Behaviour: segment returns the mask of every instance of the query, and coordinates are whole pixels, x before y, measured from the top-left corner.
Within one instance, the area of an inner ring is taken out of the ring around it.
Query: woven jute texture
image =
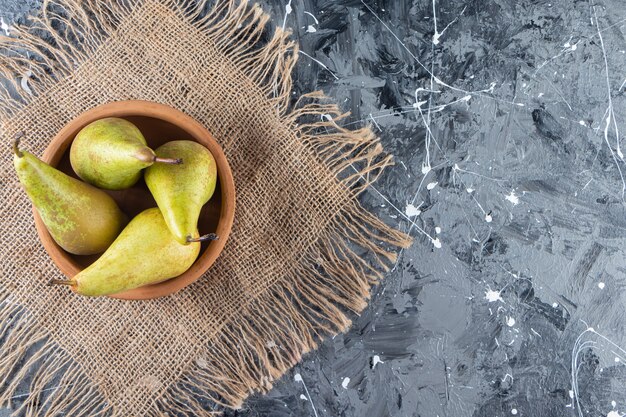
[[[225,407],[239,408],[248,394],[268,391],[274,382],[323,339],[348,329],[350,314],[364,309],[371,288],[395,259],[394,250],[409,245],[409,238],[389,227],[361,207],[357,196],[391,163],[369,128],[351,131],[339,127],[343,114],[319,92],[293,99],[290,74],[299,52],[287,32],[269,26],[269,17],[257,6],[233,0],[212,5],[159,0],[59,0],[45,3],[41,14],[0,40],[2,79],[0,120],[5,149],[0,158],[0,217],[3,226],[0,236],[0,405],[7,405],[18,393],[22,400],[15,414],[84,416],[209,415]],[[237,188],[237,208],[232,235],[217,263],[197,282],[174,295],[146,302],[80,297],[63,288],[45,286],[51,278],[63,278],[38,241],[29,202],[14,173],[8,144],[15,133],[26,132],[25,148],[40,156],[53,136],[72,118],[99,104],[124,99],[142,99],[169,104],[198,120],[217,137],[229,159]]]

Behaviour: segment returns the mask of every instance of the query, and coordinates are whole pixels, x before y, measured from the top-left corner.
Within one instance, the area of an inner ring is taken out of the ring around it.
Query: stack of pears
[[[214,193],[217,181],[217,169],[214,157],[205,147],[195,142],[186,140],[171,141],[154,150],[150,149],[140,130],[129,121],[119,118],[105,118],[93,122],[82,129],[75,138],[70,149],[70,164],[81,181],[55,169],[19,147],[20,136],[16,137],[14,144],[14,164],[19,180],[50,234],[58,245],[70,254],[85,255],[102,254],[95,262],[71,279],[65,280],[52,280],[51,284],[69,285],[77,293],[88,296],[100,296],[113,294],[166,280],[184,273],[195,261],[199,253],[201,241],[218,239],[215,234],[199,235],[197,227],[201,209],[210,199]],[[158,206],[141,212],[130,221],[109,194],[101,189],[114,190],[128,189],[138,182],[142,175]]]

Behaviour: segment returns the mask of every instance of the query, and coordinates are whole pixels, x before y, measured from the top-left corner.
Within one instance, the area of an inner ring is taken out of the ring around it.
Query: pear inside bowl
[[[69,159],[69,150],[74,137],[83,127],[92,122],[107,117],[118,117],[130,121],[140,129],[150,148],[155,149],[168,141],[179,140],[191,140],[199,143],[208,148],[215,158],[218,174],[218,180],[214,195],[202,208],[198,223],[200,234],[215,233],[219,236],[218,240],[202,243],[199,256],[190,268],[181,275],[162,282],[111,295],[111,297],[123,299],[147,299],[165,296],[177,291],[198,279],[210,268],[224,248],[233,224],[235,208],[235,189],[232,173],[223,151],[215,138],[201,124],[178,110],[162,104],[143,101],[121,101],[101,105],[82,114],[66,125],[51,142],[41,159],[70,176],[78,178],[72,169]],[[71,278],[95,261],[100,255],[83,256],[70,254],[57,245],[48,232],[38,214],[34,211],[35,223],[41,242],[56,265],[67,278]],[[131,218],[143,211],[157,206],[142,177],[134,186],[124,190],[115,191],[105,190],[118,204],[121,209]]]

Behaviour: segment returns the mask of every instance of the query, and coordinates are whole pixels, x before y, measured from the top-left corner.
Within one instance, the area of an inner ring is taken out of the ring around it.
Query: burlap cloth
[[[2,40],[0,69],[8,82],[0,92],[2,133],[5,147],[1,155],[0,315],[0,404],[6,405],[14,395],[23,394],[20,412],[30,415],[95,416],[207,415],[220,407],[240,407],[249,393],[267,391],[277,379],[325,337],[345,330],[350,325],[349,314],[364,309],[370,288],[395,257],[391,249],[409,244],[406,236],[388,227],[361,207],[356,196],[390,163],[369,128],[350,132],[336,126],[341,112],[319,94],[310,94],[293,103],[290,72],[299,53],[286,32],[267,27],[269,18],[259,7],[233,0],[213,7],[158,0],[132,1],[60,0],[44,4],[42,15]],[[48,279],[62,277],[37,239],[30,204],[14,173],[9,145],[13,133],[25,131],[29,150],[41,155],[51,138],[72,118],[96,105],[122,99],[145,99],[172,105],[203,123],[221,143],[231,164],[237,188],[237,209],[232,235],[220,259],[202,279],[174,295],[156,300],[130,302],[104,298],[90,299],[74,295],[65,288],[47,288]],[[19,83],[28,70],[31,75],[25,88]]]

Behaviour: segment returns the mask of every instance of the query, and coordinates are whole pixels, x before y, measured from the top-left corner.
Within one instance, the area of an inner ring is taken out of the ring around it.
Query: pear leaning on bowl
[[[146,169],[144,176],[147,185],[163,215],[169,229],[179,243],[184,244],[205,240],[217,239],[217,235],[211,234],[199,237],[197,230],[199,215],[204,204],[208,202],[214,193],[217,181],[217,169],[215,159],[207,148],[196,142],[185,140],[168,142],[155,150],[158,157],[165,158],[181,157],[185,163],[178,165],[155,164]]]
[[[145,139],[141,132],[133,123],[121,118],[110,117],[94,121],[83,128],[76,136],[72,143],[70,151],[70,161],[73,169],[80,178],[100,188],[112,190],[119,190],[128,188],[134,185],[141,177],[141,170],[155,163],[174,164],[181,164],[181,160],[177,158],[158,158],[154,151],[148,147]]]
[[[200,243],[195,242],[185,245],[178,243],[171,234],[158,208],[151,208],[142,212],[132,219],[128,225],[100,258],[73,278],[69,280],[51,280],[50,284],[70,285],[76,293],[87,296],[101,296],[113,294],[156,283],[178,276],[188,270],[195,261],[200,251]]]
[[[30,153],[19,149],[19,136],[14,141],[14,165],[18,178],[50,234],[57,244],[70,253],[78,255],[96,254],[105,251],[118,235],[128,220],[111,197],[103,191],[67,175],[43,162]]]

